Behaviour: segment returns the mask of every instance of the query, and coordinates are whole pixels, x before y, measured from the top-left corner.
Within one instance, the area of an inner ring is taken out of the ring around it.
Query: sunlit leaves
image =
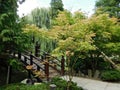
[[[85,19],[86,17],[83,12],[77,11],[75,13],[74,11],[74,16],[73,16],[76,21],[78,21],[82,19]]]
[[[83,17],[83,13],[80,17],[80,12],[78,16],[74,17],[73,17],[71,13],[67,11],[63,11],[65,12],[61,12],[59,13],[57,18],[56,19],[56,23],[51,31],[55,37],[58,41],[58,46],[55,50],[55,51],[58,50],[61,52],[62,50],[64,54],[67,51],[75,52],[78,51],[86,52],[92,49],[95,49],[93,45],[92,47],[93,40],[92,39],[93,36],[95,36],[95,33],[92,33],[92,31],[88,30],[87,25],[88,24],[84,23],[83,22],[85,18],[81,17],[82,15]],[[75,18],[77,19],[74,19]]]
[[[120,51],[120,43],[118,42],[114,43],[116,42],[113,43],[113,42],[106,44],[106,46],[109,50],[109,52],[114,53],[112,54],[117,53]]]
[[[73,17],[72,19],[72,14],[68,11],[64,10],[66,11],[63,11],[59,12],[58,17],[56,19],[56,23],[55,24],[60,26],[73,24],[74,22]]]
[[[101,40],[97,42],[103,41],[103,43],[105,39],[106,40],[108,41],[108,38],[110,41],[111,35],[110,31],[115,24],[116,21],[115,21],[111,19],[106,15],[102,14],[104,15],[96,16],[98,17],[93,17],[90,19],[89,20],[89,24],[88,22],[89,28],[89,29],[95,33],[96,33],[96,37],[93,39],[97,41],[97,40]]]

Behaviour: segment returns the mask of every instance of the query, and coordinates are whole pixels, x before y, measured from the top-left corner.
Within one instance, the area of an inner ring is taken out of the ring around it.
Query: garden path
[[[104,82],[102,81],[89,79],[80,77],[73,77],[73,82],[76,82],[78,86],[82,87],[84,90],[120,90],[120,83],[114,83]],[[65,77],[61,77],[64,78],[66,80],[68,80],[68,76],[63,76]]]

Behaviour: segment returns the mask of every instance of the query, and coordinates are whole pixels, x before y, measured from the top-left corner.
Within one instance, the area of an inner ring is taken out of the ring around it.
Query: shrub
[[[107,81],[112,81],[113,82],[120,81],[120,71],[116,70],[110,70],[102,72],[101,77],[102,80]]]
[[[56,90],[67,90],[67,81],[66,81],[61,78],[56,77],[58,78],[53,78],[51,82],[52,83],[43,83],[39,85],[30,85],[15,83],[17,84],[11,84],[0,87],[0,90],[49,90],[50,86],[49,88],[49,84],[54,84],[58,87],[57,88]],[[82,88],[78,87],[76,83],[72,82],[70,86],[70,90],[84,90]]]
[[[67,90],[67,86],[68,82],[67,81],[62,79],[63,78],[55,77],[51,80],[51,83],[56,85],[57,86],[57,90]],[[70,86],[70,90],[84,90],[82,88],[78,87],[76,83],[72,82]]]
[[[7,85],[1,88],[0,89],[1,90],[48,90],[48,86],[44,84],[36,85],[32,85],[18,84],[9,84],[11,85]]]

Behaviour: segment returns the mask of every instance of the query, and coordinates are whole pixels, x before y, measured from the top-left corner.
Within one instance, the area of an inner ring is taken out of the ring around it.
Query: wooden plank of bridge
[[[35,56],[38,57],[39,57],[40,53],[40,45],[37,40],[35,47]]]

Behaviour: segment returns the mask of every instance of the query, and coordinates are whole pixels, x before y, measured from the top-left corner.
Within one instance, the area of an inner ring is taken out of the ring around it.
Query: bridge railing
[[[56,70],[62,75],[64,75],[65,71],[64,68],[65,70],[65,60],[64,56],[61,56],[61,59],[56,58],[58,57],[53,56],[50,54],[44,51],[40,50],[43,54],[42,54],[44,57],[43,61],[44,60],[46,60],[47,59],[49,63],[49,66]]]
[[[26,51],[22,53],[20,52],[13,51],[12,56],[15,56],[13,57],[17,58],[22,61],[25,65],[25,66],[29,65],[33,65],[37,67],[36,68],[39,72],[41,70],[42,72],[43,70],[47,78],[48,81],[49,79],[49,67],[50,67],[57,71],[62,75],[64,75],[65,69],[64,71],[65,63],[64,65],[65,61],[64,56],[62,56],[61,60],[60,60],[53,56],[45,52],[42,53],[44,54],[39,56],[41,57],[37,57],[35,56],[30,52]],[[43,64],[40,64],[41,63]]]

